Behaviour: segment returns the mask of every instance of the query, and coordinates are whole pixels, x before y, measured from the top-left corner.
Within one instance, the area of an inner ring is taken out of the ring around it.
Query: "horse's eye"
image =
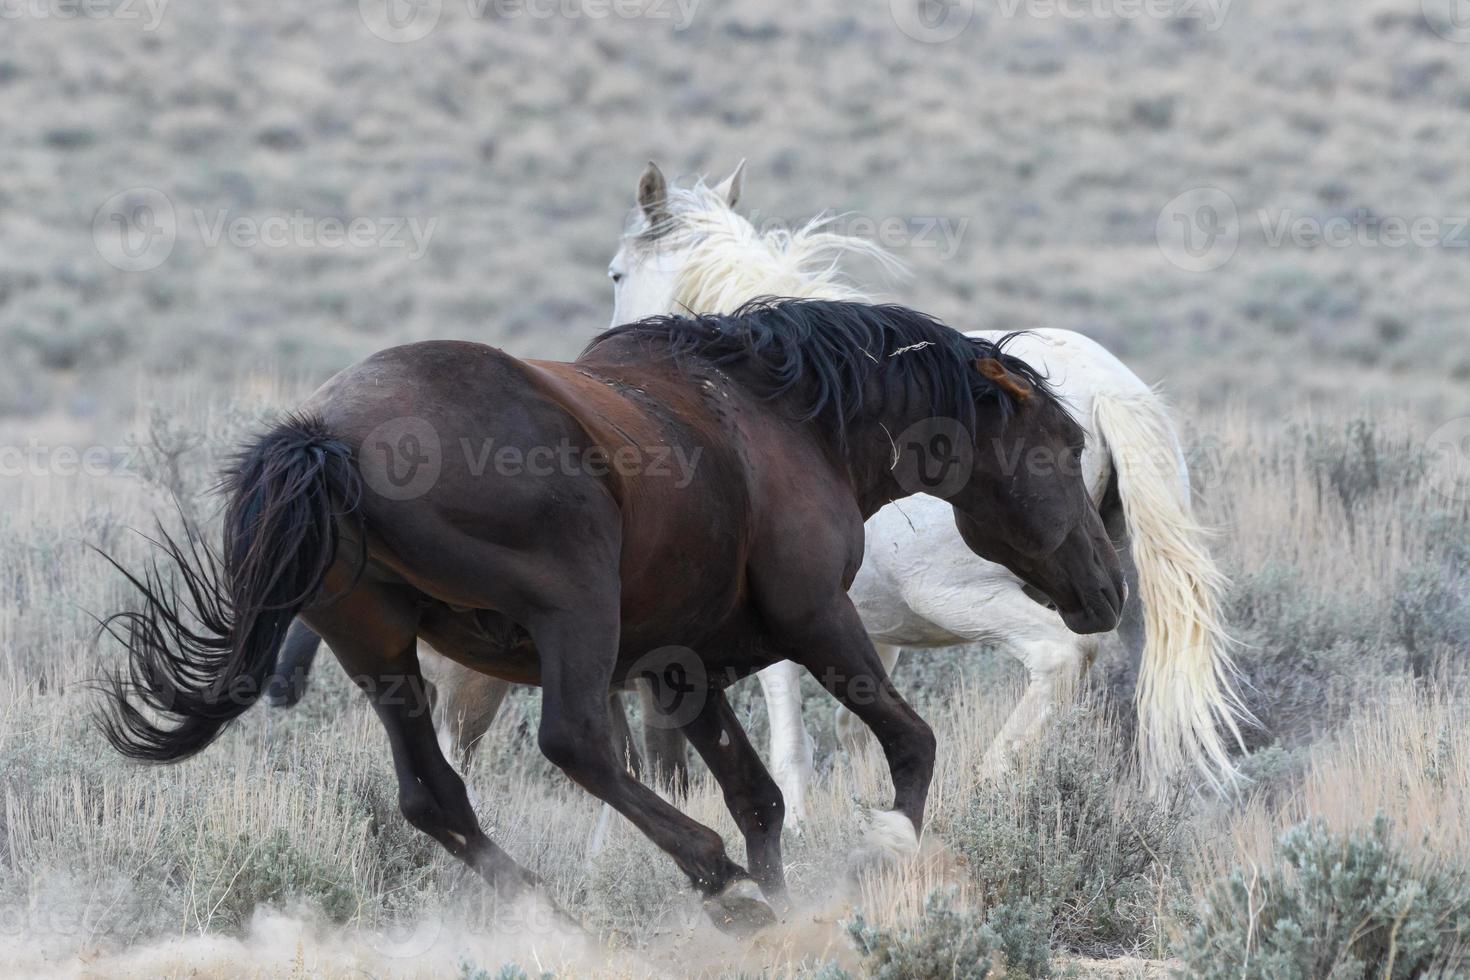
[[[614,284],[618,284],[624,277],[623,273],[610,270],[608,274]]]

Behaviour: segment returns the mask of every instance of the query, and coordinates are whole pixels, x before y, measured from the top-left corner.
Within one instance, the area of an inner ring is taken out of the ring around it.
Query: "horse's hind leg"
[[[607,699],[618,646],[619,623],[616,599],[585,599],[557,604],[568,612],[552,613],[528,624],[540,657],[543,695],[539,742],[544,754],[579,785],[620,812],[672,858],[697,889],[712,901],[715,924],[733,931],[746,931],[774,921],[769,909],[747,900],[735,905],[724,902],[727,888],[751,875],[728,858],[719,834],[686,816],[632,776],[615,756]]]
[[[273,707],[290,707],[296,704],[305,693],[309,673],[320,646],[321,638],[302,621],[298,619],[292,622],[277,660],[277,664],[266,684],[266,700]]]
[[[751,744],[722,691],[715,689],[710,691],[700,713],[681,729],[708,767],[723,791],[725,801],[745,840],[750,871],[766,898],[779,906],[788,904],[781,854],[781,836],[784,813],[783,795]]]
[[[329,608],[310,613],[311,625],[320,633],[355,683],[367,694],[388,736],[398,783],[400,808],[408,822],[433,838],[499,890],[512,892],[535,882],[535,877],[519,866],[481,831],[461,778],[445,759],[436,738],[427,691],[417,660],[414,614],[410,603],[396,603],[382,597],[366,598],[360,589]]]

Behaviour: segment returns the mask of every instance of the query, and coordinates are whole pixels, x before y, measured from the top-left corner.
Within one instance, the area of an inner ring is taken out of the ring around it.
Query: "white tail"
[[[1157,790],[1186,765],[1194,767],[1219,791],[1240,779],[1220,730],[1222,726],[1240,743],[1239,722],[1250,719],[1232,684],[1236,672],[1228,649],[1233,643],[1221,620],[1220,597],[1226,581],[1205,548],[1206,531],[1192,516],[1188,478],[1176,433],[1160,396],[1150,392],[1126,396],[1097,395],[1093,408],[1094,431],[1106,441],[1115,469],[1143,605],[1146,636],[1136,693],[1140,761],[1146,781]]]

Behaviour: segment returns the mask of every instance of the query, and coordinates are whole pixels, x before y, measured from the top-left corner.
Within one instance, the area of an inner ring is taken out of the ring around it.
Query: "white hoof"
[[[918,855],[920,848],[918,835],[911,821],[902,813],[895,811],[866,810],[861,818],[864,825],[864,839],[868,847],[899,859],[907,859]]]
[[[900,813],[893,811],[862,810],[858,816],[863,829],[862,841],[851,853],[848,870],[854,880],[869,872],[893,867],[907,862],[919,853],[919,839],[911,821]]]

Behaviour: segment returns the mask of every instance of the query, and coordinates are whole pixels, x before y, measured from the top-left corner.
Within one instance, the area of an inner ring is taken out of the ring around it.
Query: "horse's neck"
[[[890,503],[913,495],[917,491],[897,477],[904,442],[915,438],[915,428],[923,423],[935,421],[926,399],[910,394],[909,399],[885,401],[883,408],[871,416],[855,420],[848,430],[847,444],[842,451],[853,488],[865,520]]]

